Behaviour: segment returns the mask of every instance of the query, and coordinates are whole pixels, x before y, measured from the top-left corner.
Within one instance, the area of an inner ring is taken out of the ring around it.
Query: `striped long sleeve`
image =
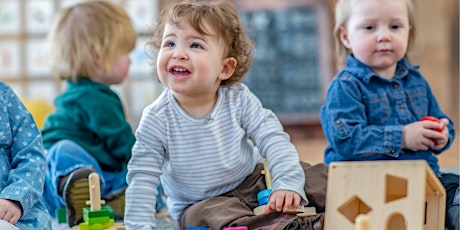
[[[128,188],[126,194],[126,208],[125,223],[128,229],[155,229],[155,199],[160,179],[165,193],[168,197],[168,210],[173,218],[177,220],[186,207],[198,201],[216,196],[236,188],[254,169],[261,157],[267,157],[273,177],[273,190],[281,189],[295,191],[307,200],[303,189],[305,179],[295,147],[290,142],[289,137],[273,112],[262,107],[261,103],[243,83],[232,86],[219,88],[217,102],[212,112],[206,118],[196,118],[187,114],[175,100],[170,90],[166,89],[157,100],[145,109],[136,133],[136,142],[133,148],[131,160],[128,165]]]

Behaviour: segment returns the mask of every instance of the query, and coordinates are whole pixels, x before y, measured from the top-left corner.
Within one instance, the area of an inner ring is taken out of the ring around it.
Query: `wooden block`
[[[444,230],[445,204],[446,194],[442,185],[425,160],[399,160],[397,161],[375,161],[341,162],[331,163],[329,168],[328,185],[325,220],[325,230],[351,230],[356,229],[356,217],[361,214],[365,214],[369,220],[370,230],[398,230],[402,229],[409,230]]]

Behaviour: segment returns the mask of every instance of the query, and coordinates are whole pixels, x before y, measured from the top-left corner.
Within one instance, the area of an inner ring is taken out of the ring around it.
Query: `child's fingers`
[[[294,198],[292,194],[288,193],[287,193],[284,200],[284,206],[283,211],[288,211],[293,209],[293,204]]]
[[[295,210],[299,207],[300,201],[300,196],[297,194],[293,192],[288,192],[285,197],[284,204],[284,211],[290,211]]]
[[[440,122],[443,126],[447,126],[449,124],[449,120],[446,118],[442,118],[441,117]]]
[[[282,196],[276,196],[275,199],[275,208],[274,208],[277,212],[281,212],[283,209],[285,197],[284,195]]]
[[[266,215],[270,214],[273,210],[269,204],[268,203],[265,207],[264,214]]]
[[[269,213],[273,211],[280,212],[283,210],[284,201],[285,195],[284,193],[280,191],[275,191],[277,192],[272,193],[268,202],[264,213]]]

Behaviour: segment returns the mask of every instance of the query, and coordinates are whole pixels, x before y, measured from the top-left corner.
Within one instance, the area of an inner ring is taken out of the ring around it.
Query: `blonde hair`
[[[334,34],[335,46],[337,61],[337,68],[339,69],[343,68],[346,60],[346,56],[352,52],[343,45],[340,39],[340,28],[346,28],[346,24],[351,15],[351,6],[353,2],[358,0],[338,0],[338,1],[335,7],[335,21]],[[415,0],[405,0],[407,3],[409,20],[409,24],[411,28],[409,32],[408,49],[405,56],[407,59],[407,53],[413,48],[415,44],[416,22],[417,15],[416,14],[416,7]]]
[[[98,0],[92,0],[88,1],[84,1],[62,9],[58,12],[52,25],[48,38],[51,54],[51,66],[53,75],[61,79],[76,81],[80,77],[90,77],[99,71],[107,73],[118,55],[123,52],[128,52],[134,49],[137,37],[137,35],[130,18],[124,9],[119,5],[108,1]]]
[[[234,5],[228,1],[186,1],[175,4],[171,4],[161,12],[160,18],[153,32],[152,40],[147,44],[152,47],[154,55],[152,63],[156,63],[156,59],[161,46],[164,30],[166,24],[177,24],[181,22],[189,22],[199,33],[210,36],[216,36],[224,41],[228,46],[225,50],[227,57],[234,57],[237,61],[237,65],[233,74],[230,78],[221,82],[221,85],[230,85],[235,83],[241,81],[248,70],[252,61],[252,44],[248,38],[245,30],[240,23],[238,13]],[[205,28],[205,25],[209,25],[216,34],[210,34],[209,28]]]

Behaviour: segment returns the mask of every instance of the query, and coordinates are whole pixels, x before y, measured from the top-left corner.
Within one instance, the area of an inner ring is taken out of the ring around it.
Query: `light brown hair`
[[[237,61],[237,65],[233,74],[230,78],[221,82],[221,85],[230,85],[235,83],[241,81],[251,65],[252,59],[252,43],[248,38],[245,30],[241,24],[239,18],[238,13],[234,5],[227,0],[221,1],[184,1],[177,3],[168,5],[161,13],[159,21],[154,29],[152,39],[148,44],[153,48],[153,58],[152,63],[156,63],[156,59],[161,46],[164,30],[166,24],[177,24],[181,22],[189,22],[195,30],[202,34],[210,36],[216,36],[224,41],[227,46],[225,52],[228,57],[234,57]],[[217,34],[210,34],[210,29]],[[206,28],[205,25],[209,25],[211,28]]]
[[[123,52],[128,52],[134,49],[136,43],[137,35],[130,18],[124,9],[119,5],[109,1],[99,0],[90,0],[81,2],[61,9],[57,14],[51,28],[48,38],[51,54],[51,66],[53,75],[61,79],[76,81],[78,77],[89,77],[98,72],[107,73],[118,55]]]

